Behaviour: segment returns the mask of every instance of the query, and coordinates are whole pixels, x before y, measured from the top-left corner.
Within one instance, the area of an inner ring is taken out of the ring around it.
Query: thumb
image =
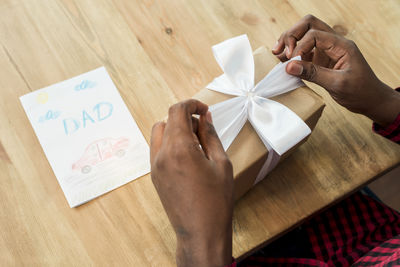
[[[221,142],[218,136],[212,123],[211,111],[208,111],[206,115],[201,115],[200,117],[198,131],[198,135],[200,143],[204,151],[207,158],[211,160],[217,161],[227,159],[227,156],[224,150]]]
[[[286,71],[287,73],[300,78],[317,84],[325,88],[325,89],[329,89],[337,78],[337,74],[335,70],[333,70],[313,64],[312,62],[294,60],[288,63],[286,67]]]
[[[152,165],[154,161],[154,160],[160,149],[162,144],[162,141],[166,124],[163,122],[157,122],[159,123],[154,124],[152,129],[150,145],[150,159]]]

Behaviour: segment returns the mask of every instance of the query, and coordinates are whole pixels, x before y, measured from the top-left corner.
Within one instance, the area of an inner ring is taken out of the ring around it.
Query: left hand
[[[169,115],[167,123],[158,123],[153,126],[151,140],[151,158],[152,180],[171,223],[176,233],[177,241],[177,266],[222,266],[230,264],[232,259],[232,231],[233,195],[233,172],[232,167],[212,124],[211,114],[208,110],[208,106],[196,100],[191,99],[174,105],[169,109]],[[200,119],[193,118],[192,114],[200,114]]]

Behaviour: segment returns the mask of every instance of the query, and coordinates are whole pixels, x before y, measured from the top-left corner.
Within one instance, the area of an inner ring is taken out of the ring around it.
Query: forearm
[[[177,237],[177,245],[176,256],[177,266],[214,266],[219,267],[231,264],[232,260],[232,228],[230,224],[230,228],[221,233],[220,236],[209,237],[189,238],[183,238]]]
[[[370,107],[369,111],[363,114],[365,115],[375,122],[384,127],[392,123],[396,118],[400,112],[400,94],[385,84],[381,82],[381,88],[379,89],[380,93],[376,100],[376,104]]]

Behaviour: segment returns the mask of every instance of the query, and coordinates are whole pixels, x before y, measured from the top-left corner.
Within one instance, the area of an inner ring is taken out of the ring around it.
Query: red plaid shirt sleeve
[[[374,122],[373,125],[373,131],[383,136],[384,137],[389,139],[396,143],[400,144],[400,114],[398,114],[397,117],[394,122],[392,122],[389,126],[385,127],[383,127],[378,124]],[[396,91],[400,92],[400,87],[396,89]]]
[[[224,267],[236,267],[237,266],[236,262],[234,262],[231,264]]]
[[[261,249],[240,262],[240,267],[267,266],[307,266],[311,267],[350,266],[357,262],[356,266],[400,266],[400,213],[361,193],[357,192],[324,212],[316,216],[302,225],[301,229],[297,229],[287,234],[283,242],[278,240]]]
[[[396,236],[380,245],[369,252],[363,257],[358,260],[353,266],[400,266],[400,236]]]

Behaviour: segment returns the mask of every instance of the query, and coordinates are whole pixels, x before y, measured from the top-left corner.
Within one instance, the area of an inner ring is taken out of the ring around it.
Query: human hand
[[[169,115],[167,123],[159,122],[153,126],[151,140],[151,158],[152,180],[171,223],[176,233],[177,241],[177,249],[176,254],[178,266],[222,266],[230,264],[232,259],[232,218],[234,201],[233,196],[233,169],[212,124],[211,114],[208,110],[208,106],[196,100],[191,99],[174,105],[169,110]],[[199,119],[192,117],[193,113],[200,115]]]
[[[388,86],[378,79],[353,41],[347,39],[339,35],[330,27],[319,19],[309,15],[302,19],[290,29],[282,34],[272,52],[282,61],[285,61],[292,57],[300,55],[303,60],[290,62],[286,67],[286,71],[290,74],[315,83],[325,88],[336,102],[353,112],[364,114],[376,122],[383,126],[388,125],[395,120],[400,111],[400,95]]]

